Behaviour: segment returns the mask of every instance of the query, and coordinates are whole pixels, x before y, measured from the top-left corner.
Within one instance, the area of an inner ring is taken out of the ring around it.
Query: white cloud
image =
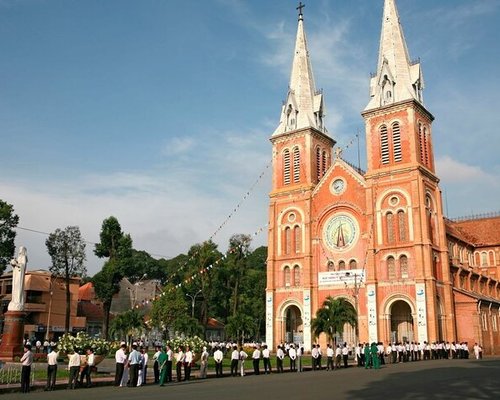
[[[475,180],[481,183],[496,184],[498,185],[498,179],[494,176],[482,170],[479,166],[466,164],[459,161],[449,156],[444,156],[436,160],[436,168],[438,176],[443,180],[449,183],[462,183],[466,184],[471,182],[471,180]]]
[[[196,142],[194,138],[185,136],[181,137],[171,137],[163,147],[163,154],[168,156],[173,155],[185,153],[191,150],[194,146]]]

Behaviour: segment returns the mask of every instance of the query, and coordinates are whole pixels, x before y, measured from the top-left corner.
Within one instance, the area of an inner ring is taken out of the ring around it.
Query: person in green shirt
[[[164,383],[166,378],[168,357],[163,348],[162,348],[159,355],[158,356],[158,362],[160,373],[160,378],[159,382],[160,386],[164,386]]]

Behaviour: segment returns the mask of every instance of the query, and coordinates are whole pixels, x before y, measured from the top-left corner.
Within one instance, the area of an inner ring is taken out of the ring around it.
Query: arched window
[[[408,278],[408,259],[406,255],[402,255],[399,260],[401,274],[401,278],[405,279]]]
[[[298,183],[300,180],[300,152],[298,147],[293,148],[293,168],[294,166],[293,177],[294,183]]]
[[[402,160],[401,137],[400,132],[400,126],[398,122],[393,122],[392,127],[393,150],[394,161],[397,162],[403,161]]]
[[[425,163],[425,141],[424,136],[423,127],[421,123],[419,123],[418,126],[418,132],[420,148],[420,159],[421,163]]]
[[[290,286],[291,280],[290,271],[290,267],[286,266],[284,269],[284,278],[285,286]]]
[[[285,229],[284,240],[284,244],[285,254],[288,255],[291,253],[291,231],[290,227],[286,227]]]
[[[480,258],[480,254],[481,253],[477,252],[475,254],[474,260],[475,258],[475,264],[476,266],[480,266],[481,262]]]
[[[291,180],[290,171],[291,166],[290,165],[290,153],[288,149],[285,149],[283,153],[283,181],[285,185],[286,185],[290,184]]]
[[[327,152],[323,150],[322,155],[322,175],[323,177],[326,172],[327,166]]]
[[[339,265],[339,270],[345,270],[345,261],[339,261],[338,267]]]
[[[424,127],[423,130],[423,138],[424,144],[423,142],[424,148],[424,164],[427,166],[429,166],[429,155],[428,132],[426,127]]]
[[[318,146],[316,149],[316,167],[317,179],[320,180],[322,176],[322,167],[321,160],[322,162],[321,154],[321,150]]]
[[[486,252],[482,252],[481,255],[481,266],[488,266],[487,254]]]
[[[394,257],[391,256],[387,258],[387,262],[388,278],[390,280],[395,280],[396,278],[395,264],[395,260]]]
[[[301,243],[301,230],[299,226],[295,226],[294,229],[294,231],[295,253],[300,253],[301,251],[302,244]]]
[[[327,270],[330,271],[334,271],[334,265],[333,261],[328,261],[327,266]]]
[[[398,220],[399,235],[399,239],[402,243],[403,242],[407,241],[407,231],[406,216],[404,211],[403,210],[399,210],[397,214]]]
[[[489,251],[489,265],[491,266],[495,266],[495,256],[493,251]]]
[[[394,215],[390,211],[386,216],[387,236],[387,242],[390,243],[394,243],[395,241],[394,221]]]
[[[387,126],[383,125],[380,127],[381,155],[381,163],[384,164],[388,164],[389,162],[389,144],[388,137]]]
[[[357,261],[353,259],[351,261],[350,259],[349,265],[349,269],[354,270],[352,269],[357,269]]]
[[[301,281],[300,268],[298,265],[295,265],[294,268],[294,286],[296,286],[296,287],[301,285]]]

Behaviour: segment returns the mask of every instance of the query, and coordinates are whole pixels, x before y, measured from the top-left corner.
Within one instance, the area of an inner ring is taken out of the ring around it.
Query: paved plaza
[[[378,370],[368,370],[352,367],[345,370],[329,371],[309,371],[301,373],[291,373],[238,377],[211,378],[206,380],[195,379],[187,383],[171,384],[164,387],[149,385],[139,388],[117,388],[109,386],[69,391],[64,389],[51,392],[36,391],[28,394],[12,393],[1,396],[6,399],[22,399],[35,398],[39,400],[73,400],[104,399],[108,400],[159,399],[179,400],[194,399],[241,400],[250,399],[254,400],[305,399],[323,400],[344,399],[426,399],[500,399],[500,358],[492,358],[479,361],[473,360],[441,360],[390,365]]]

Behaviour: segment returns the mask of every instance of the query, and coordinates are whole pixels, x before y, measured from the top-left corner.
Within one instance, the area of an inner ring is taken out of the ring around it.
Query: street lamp
[[[48,313],[46,330],[45,339],[46,341],[50,341],[49,340],[50,323],[51,317],[52,304],[53,296],[53,290],[54,280],[58,278],[57,277],[51,274],[50,280],[49,291],[49,296],[50,294]]]
[[[194,312],[196,297],[203,292],[201,291],[203,290],[199,290],[196,294],[192,295],[188,294],[185,295],[190,298],[191,298],[192,312],[192,316],[194,319]]]

